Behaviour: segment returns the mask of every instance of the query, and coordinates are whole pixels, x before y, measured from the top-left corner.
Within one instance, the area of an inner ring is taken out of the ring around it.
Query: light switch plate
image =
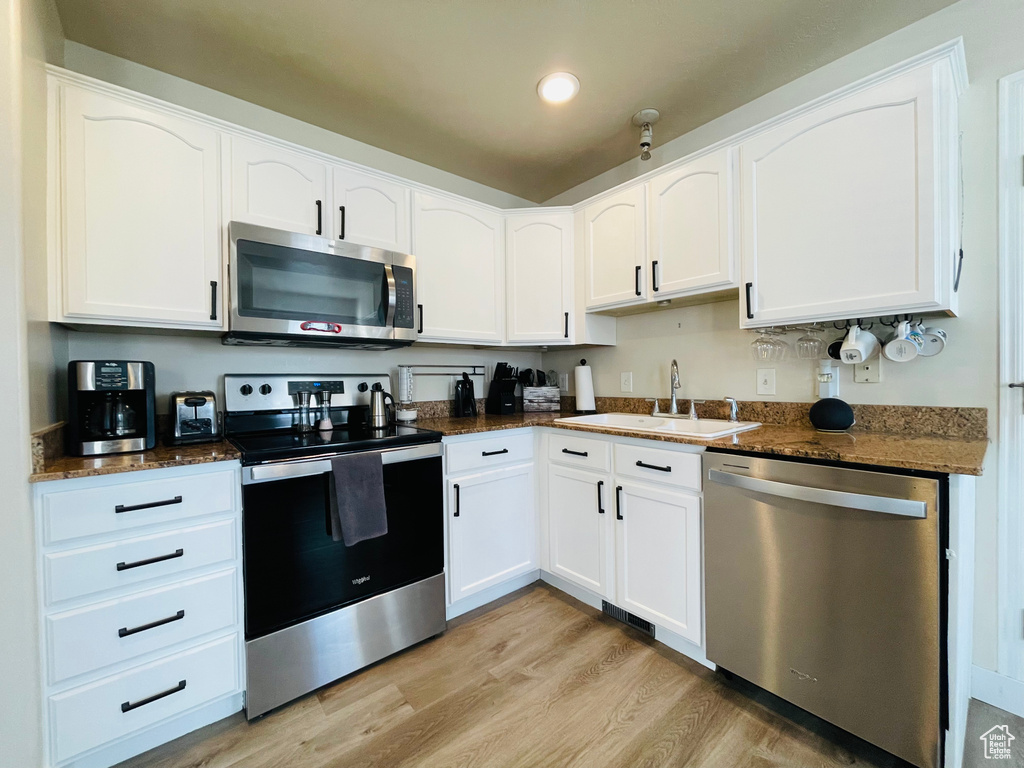
[[[620,372],[620,390],[624,393],[630,393],[633,391],[632,372]]]
[[[756,388],[757,395],[776,395],[776,369],[772,368],[761,368],[757,369]]]
[[[881,375],[881,358],[875,358],[866,362],[854,365],[854,383],[879,383]]]
[[[569,389],[569,373],[560,373],[559,376],[559,386],[560,390],[564,393],[568,393]]]

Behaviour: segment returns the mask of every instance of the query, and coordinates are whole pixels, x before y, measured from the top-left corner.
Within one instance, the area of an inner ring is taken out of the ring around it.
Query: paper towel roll
[[[580,413],[595,412],[596,410],[592,369],[587,365],[585,360],[581,360],[581,364],[575,367],[575,384],[576,412]]]

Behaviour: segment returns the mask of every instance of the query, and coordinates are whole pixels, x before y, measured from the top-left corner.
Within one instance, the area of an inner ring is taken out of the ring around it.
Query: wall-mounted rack
[[[422,376],[457,376],[464,372],[472,376],[486,376],[486,367],[482,365],[433,364],[428,365],[399,365],[399,369],[410,369],[413,375]]]

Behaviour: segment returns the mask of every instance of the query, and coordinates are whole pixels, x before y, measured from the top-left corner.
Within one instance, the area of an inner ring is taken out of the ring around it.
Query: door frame
[[[1024,249],[1024,71],[999,79],[999,166],[998,170],[1000,351],[998,410],[998,606],[997,663],[1000,674],[1024,681],[1024,642],[1021,610],[1024,605],[1024,566],[1019,555],[1024,546],[1024,507],[1014,501],[1024,497],[1024,420],[1020,417],[1024,402],[1024,389],[1010,389],[1009,383],[1024,381]]]

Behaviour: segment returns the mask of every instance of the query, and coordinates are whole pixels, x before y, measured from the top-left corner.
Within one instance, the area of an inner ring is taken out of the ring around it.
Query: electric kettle
[[[370,393],[371,398],[370,407],[370,427],[374,429],[382,429],[387,427],[390,422],[386,401],[390,398],[393,409],[395,404],[395,400],[391,394],[384,391],[381,384],[378,382],[372,385]]]

